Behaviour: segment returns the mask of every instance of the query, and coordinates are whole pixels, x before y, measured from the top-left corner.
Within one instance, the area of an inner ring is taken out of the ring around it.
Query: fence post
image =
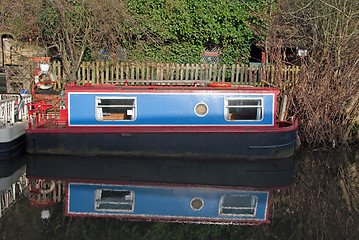
[[[249,78],[248,82],[250,83],[248,84],[253,86],[253,73],[252,68],[250,65],[248,68],[248,74]]]
[[[189,64],[186,64],[186,70],[185,79],[186,81],[189,80]]]
[[[198,64],[195,65],[195,69],[194,72],[195,70],[194,76],[194,80],[197,81],[198,79]]]
[[[180,67],[180,79],[176,79],[179,80],[183,80],[184,74],[184,64],[181,64]]]
[[[77,71],[77,80],[81,82],[79,83],[82,83],[81,76],[81,72],[82,68],[81,70],[83,63],[81,63],[78,70]]]
[[[118,81],[119,79],[119,62],[116,62],[115,69],[115,80]]]
[[[233,84],[235,81],[235,64],[232,64],[231,74],[231,78],[230,82]]]
[[[127,63],[126,62],[125,66],[124,70],[125,68],[124,75],[124,79],[129,80],[130,78],[130,74],[129,73],[130,69],[129,68],[129,64]]]
[[[155,63],[151,63],[150,65],[151,71],[151,75],[150,80],[155,80]]]
[[[130,70],[131,68],[130,73],[130,79],[132,80],[136,79],[134,77],[134,66],[132,62],[130,65]]]
[[[100,75],[99,70],[100,66],[98,61],[96,61],[95,64],[96,68],[95,66],[95,72],[96,76],[94,80],[96,84],[99,84],[99,79]]]
[[[104,80],[105,76],[104,70],[105,66],[104,67],[104,62],[101,62],[100,67],[99,71],[100,69],[100,84],[104,84]]]
[[[112,85],[114,82],[114,72],[115,74],[114,65],[112,61],[110,64],[109,62],[109,80],[111,83]]]
[[[236,71],[235,84],[238,85],[239,77],[240,66],[238,63],[236,66]]]
[[[257,83],[260,84],[258,85],[263,87],[264,86],[263,83],[262,78],[263,80],[262,75],[262,67],[258,67],[257,74]]]
[[[137,64],[135,65],[136,71],[135,79],[137,80],[141,80],[140,73],[140,66]]]
[[[222,80],[222,82],[225,82],[225,74],[226,70],[226,66],[224,63],[223,67]]]
[[[90,73],[91,69],[90,62],[87,62],[86,67],[87,79],[87,83],[91,83],[90,78]]]
[[[149,80],[150,80],[150,66],[147,62],[146,65],[146,78],[144,79]]]
[[[124,64],[125,63],[121,62],[120,67],[120,79],[118,80],[124,80]]]
[[[161,72],[160,76],[160,80],[164,80],[164,65],[162,62],[160,65],[160,74]]]
[[[206,81],[208,81],[209,69],[209,64],[204,64],[204,76],[203,80]]]
[[[151,78],[151,64],[147,63],[145,63],[145,68],[146,74],[144,75],[147,75],[143,78],[146,79],[148,82]]]
[[[108,84],[110,79],[109,74],[110,70],[110,66],[108,61],[106,61],[105,64],[105,79],[104,83],[107,84]]]
[[[217,72],[217,64],[214,64],[214,65],[213,69],[214,67],[213,74],[213,81],[216,82]]]

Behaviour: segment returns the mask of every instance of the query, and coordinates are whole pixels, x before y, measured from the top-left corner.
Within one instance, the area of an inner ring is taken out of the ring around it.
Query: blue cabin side
[[[136,218],[155,219],[165,219],[180,220],[184,222],[194,220],[198,221],[202,220],[214,223],[218,222],[237,222],[241,221],[250,222],[256,221],[263,222],[268,222],[267,215],[269,196],[269,192],[265,191],[253,191],[233,189],[227,189],[204,187],[142,186],[132,185],[118,185],[85,183],[68,183],[67,191],[66,214],[73,216],[92,216]]]
[[[68,92],[68,100],[67,104],[68,112],[68,125],[71,126],[273,126],[275,123],[275,93],[267,92],[269,93],[231,92],[226,93],[213,91],[193,92],[189,93],[183,92],[178,93],[146,92],[96,92],[92,91],[88,92]]]

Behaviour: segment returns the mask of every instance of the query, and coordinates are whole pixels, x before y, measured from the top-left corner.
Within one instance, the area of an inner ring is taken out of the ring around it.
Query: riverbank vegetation
[[[269,27],[265,44],[271,61],[279,67],[287,63],[283,57],[287,45],[306,47],[309,52],[307,56],[299,60],[301,71],[298,81],[294,83],[287,83],[288,87],[284,89],[283,93],[288,95],[290,112],[300,120],[300,135],[308,147],[336,147],[344,145],[358,137],[358,127],[356,123],[359,118],[359,20],[359,2],[346,0],[340,1],[304,1],[286,0],[277,5],[273,13],[273,18],[268,19]]]

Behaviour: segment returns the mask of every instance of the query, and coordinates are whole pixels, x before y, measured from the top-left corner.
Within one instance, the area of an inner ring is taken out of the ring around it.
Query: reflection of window
[[[193,198],[190,203],[191,208],[195,210],[201,210],[203,207],[204,203],[203,199],[196,197],[197,198]]]
[[[96,119],[99,121],[103,121],[126,120],[135,120],[136,108],[136,99],[134,98],[129,98],[109,97],[96,97]]]
[[[220,200],[219,211],[219,215],[226,216],[250,216],[254,217],[256,215],[256,211],[258,200],[257,196],[249,195],[222,195]]]
[[[134,208],[134,193],[133,191],[123,190],[114,190],[98,189],[96,190],[95,191],[95,210],[100,211],[116,211],[133,212]]]
[[[262,99],[252,98],[228,98],[227,100],[226,98],[225,109],[225,119],[230,121],[241,120],[261,120],[263,117],[263,103]]]

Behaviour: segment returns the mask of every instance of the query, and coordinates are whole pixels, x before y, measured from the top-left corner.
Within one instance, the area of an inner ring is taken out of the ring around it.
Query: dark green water
[[[50,221],[41,221],[40,214],[43,209],[30,205],[25,197],[9,210],[0,221],[0,239],[7,239],[357,239],[359,232],[358,210],[359,206],[359,147],[350,150],[340,151],[326,151],[322,150],[312,151],[301,149],[298,154],[298,167],[293,185],[289,188],[279,190],[274,192],[270,204],[271,208],[269,218],[272,223],[258,226],[237,226],[170,223],[138,222],[132,222],[111,218],[90,218],[76,217],[72,218],[64,216],[64,206],[61,204],[48,208],[51,213]]]

